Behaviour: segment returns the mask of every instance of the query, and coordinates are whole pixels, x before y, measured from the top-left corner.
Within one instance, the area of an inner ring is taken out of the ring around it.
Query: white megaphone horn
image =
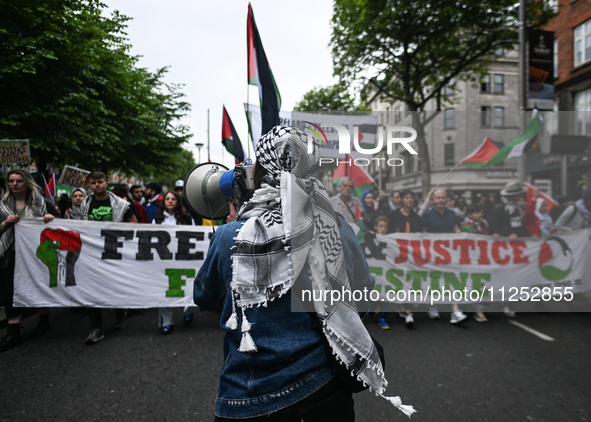
[[[191,210],[195,212],[204,218],[214,220],[225,218],[230,212],[229,203],[234,202],[238,208],[250,198],[254,189],[253,168],[252,161],[248,160],[230,170],[222,164],[210,162],[200,164],[193,168],[186,176],[184,186],[184,195]]]

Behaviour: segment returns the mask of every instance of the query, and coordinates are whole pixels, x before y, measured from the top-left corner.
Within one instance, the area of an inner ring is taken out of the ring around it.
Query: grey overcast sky
[[[165,66],[171,67],[165,81],[185,84],[183,91],[192,107],[189,117],[182,122],[189,125],[193,137],[185,148],[194,152],[194,157],[198,160],[196,141],[207,145],[207,110],[210,109],[210,140],[212,161],[222,162],[221,125],[224,103],[246,150],[247,126],[243,105],[247,97],[246,27],[248,0],[216,1],[174,0],[103,0],[110,10],[117,10],[131,18],[127,31],[132,54],[142,56],[138,64],[152,71]],[[332,0],[299,0],[295,2],[264,0],[252,0],[251,2],[262,42],[282,98],[282,110],[291,110],[307,91],[318,86],[327,86],[337,81],[332,75],[332,61],[329,47]],[[250,90],[250,103],[258,105],[258,89],[253,86]],[[224,164],[232,167],[233,161],[224,150]],[[208,158],[205,146],[201,152],[202,162]]]

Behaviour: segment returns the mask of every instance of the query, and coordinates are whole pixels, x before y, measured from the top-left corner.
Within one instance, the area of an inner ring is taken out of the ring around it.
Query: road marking
[[[508,322],[546,341],[554,341],[554,338],[551,337],[525,325],[515,321],[510,321]]]

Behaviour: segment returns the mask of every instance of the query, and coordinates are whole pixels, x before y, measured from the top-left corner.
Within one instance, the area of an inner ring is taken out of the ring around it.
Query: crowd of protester
[[[2,181],[2,194],[0,202],[0,276],[0,306],[4,307],[7,319],[7,333],[0,344],[0,351],[6,351],[22,343],[20,324],[25,309],[13,307],[15,258],[14,235],[14,227],[21,217],[42,217],[46,223],[55,218],[77,220],[174,225],[212,225],[220,222],[203,219],[189,208],[183,195],[183,181],[178,179],[173,190],[162,196],[163,190],[159,183],[151,182],[144,187],[139,185],[116,184],[110,187],[106,176],[103,172],[93,172],[89,174],[87,188],[74,188],[70,196],[64,193],[54,202],[44,195],[44,182],[41,175],[31,174],[25,170],[11,170]],[[97,343],[104,338],[103,323],[103,310],[99,308],[85,308],[84,312],[89,319],[90,331],[84,342],[89,345]],[[50,310],[42,307],[39,311],[39,318],[36,328],[31,332],[31,337],[39,337],[51,331],[49,316]],[[162,334],[169,334],[173,332],[174,326],[171,308],[161,308],[159,312],[159,329]],[[126,327],[127,309],[115,309],[116,319],[115,329],[120,330]],[[185,308],[183,315],[183,323],[190,324],[193,319],[193,313],[191,308]]]
[[[581,198],[573,202],[566,194],[557,198],[557,204],[549,211],[549,203],[541,195],[538,187],[534,188],[530,200],[526,201],[526,189],[524,185],[515,181],[510,182],[498,193],[479,196],[478,200],[468,205],[466,199],[460,196],[454,197],[448,194],[445,189],[433,189],[424,200],[417,202],[414,193],[410,190],[394,191],[388,195],[377,187],[365,190],[360,200],[352,196],[354,185],[353,178],[345,177],[340,180],[338,194],[330,199],[336,212],[340,212],[347,221],[355,222],[356,208],[358,204],[367,234],[364,241],[364,251],[367,258],[385,259],[385,244],[376,240],[376,234],[407,233],[468,233],[508,237],[508,238],[529,237],[539,238],[557,232],[561,232],[591,227],[591,190],[584,192]],[[381,329],[389,329],[388,314],[383,310],[377,310],[376,314],[369,313],[369,320],[376,320]],[[458,305],[453,304],[450,323],[457,324],[467,320],[468,315],[461,311]],[[412,328],[415,322],[411,311],[401,306],[398,314],[405,322],[407,327]],[[481,305],[472,314],[474,319],[479,322],[488,321]],[[431,319],[441,318],[436,307],[432,307],[428,314]],[[515,312],[507,305],[503,312],[509,317],[515,317]]]
[[[531,200],[526,203],[524,186],[517,182],[510,182],[497,194],[480,196],[478,201],[468,205],[464,197],[452,197],[443,189],[432,190],[424,200],[419,202],[411,190],[394,191],[388,195],[376,187],[365,191],[358,200],[354,195],[354,180],[345,176],[340,181],[338,194],[330,199],[333,209],[349,223],[355,223],[359,209],[367,234],[363,248],[366,258],[384,259],[385,244],[378,241],[376,236],[397,233],[468,233],[508,237],[541,237],[557,232],[591,227],[591,189],[574,202],[562,195],[549,213],[547,201],[540,197],[539,189],[535,188]],[[183,193],[183,181],[178,179],[172,191],[164,192],[160,183],[150,182],[146,186],[121,184],[109,186],[105,173],[93,172],[89,175],[87,188],[74,188],[70,196],[62,194],[55,203],[43,195],[44,182],[40,175],[21,170],[11,170],[0,182],[2,193],[0,204],[0,306],[4,307],[8,322],[7,333],[0,345],[0,351],[5,351],[21,344],[20,323],[24,310],[12,306],[15,261],[14,226],[21,217],[42,217],[46,223],[55,218],[81,220],[169,225],[216,225],[222,222],[203,219],[189,207]],[[88,308],[84,311],[89,320],[90,331],[85,344],[95,344],[104,338],[102,308]],[[160,308],[157,328],[164,335],[174,332],[173,309]],[[48,309],[40,309],[38,324],[29,336],[35,337],[51,332]],[[382,329],[389,329],[389,313],[379,307],[369,313],[368,320],[375,320]],[[401,305],[396,313],[404,320],[407,327],[413,327],[414,318],[410,309]],[[469,318],[457,305],[453,305],[450,322],[455,325]],[[126,309],[116,309],[116,330],[126,327]],[[477,322],[486,322],[487,318],[482,308],[471,314]],[[184,308],[183,323],[191,324],[193,317],[192,308]],[[433,308],[428,312],[430,319],[440,319],[438,309]],[[511,309],[505,308],[505,315],[515,316]]]

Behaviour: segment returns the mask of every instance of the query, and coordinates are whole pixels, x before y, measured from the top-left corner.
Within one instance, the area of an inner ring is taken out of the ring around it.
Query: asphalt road
[[[28,333],[35,327],[37,316],[31,317],[23,322],[24,345],[0,354],[0,421],[212,421],[217,378],[222,362],[222,332],[216,315],[197,311],[194,324],[182,326],[180,310],[175,311],[176,330],[171,336],[161,336],[156,329],[157,310],[136,310],[123,331],[106,330],[104,341],[92,346],[83,344],[89,328],[84,317],[64,309],[56,309],[51,316],[52,332],[39,339],[28,338]],[[471,319],[461,327],[449,325],[449,314],[443,313],[441,321],[430,321],[425,314],[415,314],[415,330],[408,330],[397,317],[391,316],[392,329],[384,332],[371,322],[368,326],[371,334],[381,342],[386,350],[388,395],[401,395],[404,404],[412,404],[418,412],[411,419],[415,421],[495,421],[591,421],[591,315],[579,313],[557,314],[518,314],[514,320],[524,326],[515,326],[502,314],[489,314],[489,322],[480,324]],[[408,418],[383,400],[365,392],[356,396],[357,422],[402,421]],[[105,311],[105,327],[114,325],[114,311]],[[528,327],[554,339],[547,341],[523,329]]]

